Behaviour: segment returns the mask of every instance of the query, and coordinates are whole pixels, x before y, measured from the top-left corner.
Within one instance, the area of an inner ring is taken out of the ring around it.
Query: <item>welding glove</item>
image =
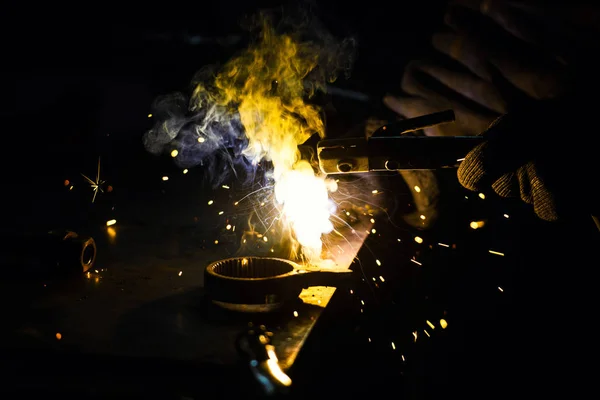
[[[582,58],[598,47],[598,28],[593,28],[600,14],[600,6],[576,6],[569,4],[558,8],[552,5],[535,5],[531,2],[462,0],[450,2],[444,19],[447,30],[432,35],[432,45],[435,50],[429,58],[412,61],[406,66],[401,83],[403,96],[386,96],[383,103],[403,117],[410,118],[451,108],[455,111],[456,123],[424,129],[425,134],[433,136],[466,135],[476,135],[483,131],[500,115],[540,100],[556,98],[573,84],[574,72],[583,66]],[[590,21],[581,21],[582,14],[587,16]],[[577,17],[579,25],[574,27],[573,22]]]
[[[481,135],[487,139],[469,152],[458,168],[457,173],[460,184],[473,191],[484,191],[491,188],[499,195],[505,197],[516,197],[533,206],[534,213],[543,220],[550,221],[582,215],[597,215],[600,199],[597,194],[597,179],[600,168],[594,157],[598,150],[591,144],[589,136],[596,125],[594,105],[574,95],[557,100],[541,101],[529,107],[510,112],[500,117]]]

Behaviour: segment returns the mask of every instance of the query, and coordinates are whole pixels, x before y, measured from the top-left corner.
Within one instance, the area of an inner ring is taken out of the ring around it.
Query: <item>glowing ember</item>
[[[105,182],[105,181],[100,179],[100,159],[99,157],[98,162],[96,180],[93,180],[87,176],[83,174],[81,174],[84,179],[89,183],[94,193],[92,199],[92,203],[94,203],[98,192],[104,193],[102,186]]]
[[[107,232],[109,239],[111,243],[114,243],[114,239],[116,238],[116,231],[112,226],[108,226],[110,227],[107,227]]]
[[[474,221],[470,222],[470,228],[475,229],[477,229],[483,227],[485,225],[485,221]]]

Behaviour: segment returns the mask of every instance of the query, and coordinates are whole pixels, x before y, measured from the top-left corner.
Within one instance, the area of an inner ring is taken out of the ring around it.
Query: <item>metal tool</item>
[[[92,237],[79,234],[69,230],[53,230],[45,232],[23,233],[8,235],[2,238],[2,242],[5,247],[0,253],[0,263],[5,266],[12,276],[32,278],[36,277],[43,278],[87,272],[94,265],[97,250],[95,241]]]
[[[448,168],[457,166],[471,149],[484,140],[482,136],[466,136],[434,137],[406,135],[407,133],[444,123],[453,122],[455,118],[453,110],[449,110],[385,125],[376,130],[370,138],[327,139],[317,142],[317,154],[321,171],[326,174],[363,173],[373,171],[387,171]]]
[[[303,289],[313,286],[326,286],[337,287],[355,282],[357,278],[356,273],[348,269],[343,269],[304,267],[292,261],[283,259],[266,257],[236,257],[213,262],[206,267],[204,277],[204,287],[208,296],[213,303],[228,309],[259,312],[269,311],[289,300],[297,299]]]

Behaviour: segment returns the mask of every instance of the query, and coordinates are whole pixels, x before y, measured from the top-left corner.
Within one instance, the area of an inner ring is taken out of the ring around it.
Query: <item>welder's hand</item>
[[[541,101],[530,107],[508,113],[499,118],[482,134],[487,140],[469,152],[458,168],[457,173],[460,184],[470,190],[483,191],[492,189],[502,197],[516,197],[533,206],[534,211],[542,220],[553,221],[569,216],[597,213],[598,198],[594,187],[599,169],[589,137],[589,129],[594,126],[595,113],[592,106],[566,100]]]
[[[556,98],[572,83],[571,70],[580,67],[582,54],[588,55],[597,46],[591,38],[598,38],[598,29],[592,32],[580,23],[576,30],[571,26],[569,18],[583,13],[578,7],[568,5],[558,8],[546,5],[534,6],[532,2],[505,1],[456,0],[451,2],[445,20],[448,30],[432,35],[432,45],[439,53],[426,60],[413,61],[406,66],[401,85],[404,96],[385,96],[384,103],[403,117],[409,118],[450,108],[455,109],[456,123],[425,129],[426,135],[475,135],[481,132],[500,115],[539,100]],[[591,20],[597,22],[599,6],[588,12]]]
[[[429,136],[439,136],[476,135],[483,131],[493,120],[506,111],[505,101],[496,88],[490,83],[465,71],[450,69],[442,64],[427,60],[410,61],[405,69],[401,86],[405,96],[385,96],[383,101],[386,106],[404,118],[412,118],[453,108],[455,115],[455,123],[441,125],[424,129],[424,133]]]

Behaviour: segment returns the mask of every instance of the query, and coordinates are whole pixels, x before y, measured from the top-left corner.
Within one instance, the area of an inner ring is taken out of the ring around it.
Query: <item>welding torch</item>
[[[337,174],[360,173],[375,171],[423,170],[457,167],[469,151],[485,139],[480,136],[459,136],[435,137],[410,135],[410,133],[429,127],[455,121],[455,114],[451,109],[414,118],[402,120],[381,126],[369,137],[330,139],[321,140],[317,144],[317,152],[320,170],[326,174]]]

